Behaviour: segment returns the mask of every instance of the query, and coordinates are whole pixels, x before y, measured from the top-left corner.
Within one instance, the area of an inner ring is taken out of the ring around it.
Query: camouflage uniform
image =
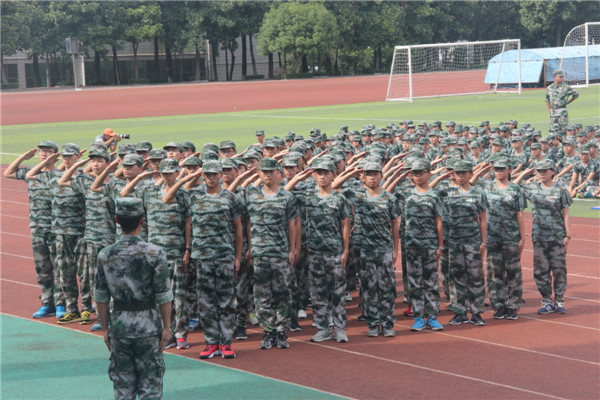
[[[16,174],[16,179],[25,181],[28,187],[29,205],[30,213],[29,217],[34,261],[37,282],[41,290],[41,301],[43,306],[64,305],[64,297],[60,288],[60,283],[58,273],[58,269],[54,267],[55,241],[54,235],[51,231],[52,216],[51,207],[51,198],[47,180],[44,178],[46,173],[42,172],[36,179],[27,179],[26,174],[34,167],[18,168]]]
[[[166,255],[174,297],[171,327],[172,334],[177,338],[187,338],[187,331],[189,319],[189,310],[186,303],[187,276],[183,264],[183,258],[185,250],[185,219],[189,217],[187,202],[188,192],[182,188],[176,193],[176,203],[166,204],[161,200],[165,193],[165,187],[164,183],[159,186],[151,185],[146,186],[140,194],[145,209],[148,229],[148,242],[162,248]]]
[[[407,265],[407,276],[409,284],[410,303],[415,318],[436,318],[439,312],[439,293],[438,264],[436,258],[436,253],[438,246],[438,240],[436,224],[436,218],[442,216],[443,208],[441,199],[437,193],[431,189],[423,193],[418,192],[416,188],[406,188],[404,196],[404,212],[405,220],[404,224],[406,229],[405,242]]]
[[[251,290],[253,275],[253,263],[247,264],[245,255],[248,249],[247,225],[248,221],[248,215],[246,206],[244,202],[245,196],[245,188],[239,186],[235,192],[241,200],[242,208],[242,215],[241,215],[243,235],[242,258],[240,262],[240,268],[234,279],[235,291],[236,327],[246,329],[248,314],[250,307],[253,302],[251,298]]]
[[[532,225],[532,238],[534,250],[534,280],[542,297],[542,305],[552,304],[552,286],[554,290],[554,301],[563,303],[567,285],[566,255],[563,242],[566,235],[566,230],[562,214],[562,209],[567,208],[572,204],[572,200],[567,190],[563,186],[556,184],[550,189],[544,188],[540,182],[522,185],[526,198],[531,201],[533,218]]]
[[[162,351],[159,347],[162,328],[162,320],[156,306],[170,302],[173,297],[165,253],[158,247],[144,242],[138,235],[124,235],[116,243],[101,250],[98,255],[98,273],[95,281],[94,300],[98,303],[108,303],[112,297],[114,301],[114,308],[109,323],[111,352],[109,376],[113,382],[115,399],[131,399],[137,396],[141,399],[157,399],[162,397],[162,381],[165,369]]]
[[[572,176],[575,171],[575,166],[581,161],[578,154],[569,157],[565,155],[562,159],[557,162],[557,172],[561,171],[568,166],[573,165],[573,168],[567,172],[559,178],[564,184],[568,186],[571,180]]]
[[[490,303],[494,310],[505,308],[517,310],[521,309],[522,288],[521,256],[519,250],[519,242],[521,238],[517,221],[517,213],[522,211],[526,206],[526,200],[519,186],[511,183],[504,189],[498,188],[495,181],[485,182],[485,191],[489,204],[487,227],[488,236],[487,260],[487,284]]]
[[[290,276],[288,223],[298,217],[297,201],[290,192],[280,188],[276,195],[264,195],[262,188],[251,187],[245,191],[245,201],[248,211],[251,227],[251,252],[254,259],[254,296],[256,311],[261,329],[267,333],[282,332],[290,328],[291,306]]]
[[[448,207],[448,198],[445,196],[441,196],[443,205],[442,214],[443,240],[443,245],[442,255],[440,261],[441,282],[445,297],[450,303],[454,302],[452,297],[453,291],[450,290],[451,283],[449,275],[449,250],[448,241],[450,218]],[[444,180],[437,185],[435,189],[439,194],[444,193],[450,185],[448,180]]]
[[[406,210],[404,206],[406,191],[409,187],[415,187],[410,182],[405,180],[398,184],[395,189],[394,194],[398,201],[398,203],[401,213],[401,220],[399,228],[399,233],[401,249],[401,257],[402,279],[404,295],[410,304],[410,295],[409,280],[407,270],[407,264],[406,233],[406,224],[405,226],[406,218]]]
[[[201,185],[190,190],[187,206],[192,220],[192,250],[191,257],[196,260],[197,278],[197,291],[204,336],[207,345],[230,344],[235,327],[235,295],[234,291],[235,255],[235,221],[241,218],[243,214],[243,205],[238,196],[223,188],[218,195],[213,196],[206,192],[206,185]]]
[[[120,193],[129,182],[127,180],[118,178],[113,175],[109,181],[102,186],[102,194],[110,198],[114,204],[120,196]],[[140,198],[146,186],[153,185],[153,180],[142,180],[136,187],[132,189],[129,195],[131,197]],[[148,226],[146,220],[139,235],[142,239],[147,240],[148,236]],[[117,223],[116,228],[116,232],[117,238],[121,233],[121,227]]]
[[[361,276],[361,286],[365,319],[370,328],[382,326],[386,329],[392,329],[395,322],[394,311],[396,292],[393,259],[393,244],[391,232],[393,221],[401,215],[396,198],[388,192],[384,191],[377,197],[372,197],[368,194],[367,189],[356,188],[342,191],[343,193],[355,209],[356,227],[359,233],[357,244],[360,250]]]
[[[568,114],[566,106],[570,96],[575,99],[580,95],[568,85],[563,82],[559,84],[553,83],[547,89],[545,97],[546,102],[550,103],[550,125],[555,124],[559,124],[563,131],[568,123]]]

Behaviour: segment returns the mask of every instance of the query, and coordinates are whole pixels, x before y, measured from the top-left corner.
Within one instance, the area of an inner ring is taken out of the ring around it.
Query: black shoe
[[[290,347],[289,343],[287,341],[287,335],[283,332],[277,332],[276,337],[276,343],[278,348],[281,349],[285,349]]]
[[[296,320],[292,320],[291,322],[290,329],[293,333],[294,332],[302,331],[302,329],[301,327]]]
[[[235,331],[235,335],[234,335],[236,340],[244,340],[248,339],[247,333],[245,327],[237,327]]]
[[[472,314],[470,322],[477,326],[485,326],[486,324],[482,317],[481,317],[480,313],[476,313],[478,314]]]
[[[261,349],[271,349],[273,346],[275,342],[275,337],[274,333],[270,332],[265,332],[261,343],[260,346]]]
[[[469,320],[469,319],[466,314],[456,314],[449,322],[450,325],[459,325],[471,322]]]
[[[517,310],[515,309],[509,308],[507,311],[506,319],[511,320],[516,320],[518,319]]]
[[[497,310],[496,311],[493,315],[493,318],[496,319],[503,319],[508,316],[507,315],[508,313],[506,308],[502,307]]]
[[[357,319],[359,321],[365,321],[365,317],[364,313],[360,313],[362,314],[358,316]]]

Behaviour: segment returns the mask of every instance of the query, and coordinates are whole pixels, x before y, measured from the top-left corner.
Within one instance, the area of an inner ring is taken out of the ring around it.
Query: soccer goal
[[[600,22],[590,22],[573,28],[567,35],[565,39],[559,69],[564,70],[564,81],[571,86],[582,87],[589,87],[590,84],[600,84]]]
[[[395,47],[389,80],[386,101],[402,100],[411,101],[416,98],[450,96],[484,93],[495,93],[501,91],[521,92],[521,76],[520,39],[419,45]]]

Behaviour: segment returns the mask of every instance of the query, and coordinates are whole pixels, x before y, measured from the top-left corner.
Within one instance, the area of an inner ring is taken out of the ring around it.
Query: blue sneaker
[[[56,310],[54,306],[42,306],[38,311],[33,314],[33,318],[43,318],[56,315],[55,314]]]
[[[411,330],[412,331],[421,331],[426,327],[426,323],[424,319],[422,318],[415,318],[415,323],[412,325]]]
[[[90,331],[95,332],[103,330],[100,322],[95,323],[97,324],[92,325],[92,328],[91,326]]]
[[[543,306],[538,310],[538,314],[543,314],[543,315],[555,312],[556,311],[552,304],[550,303],[546,303],[548,304],[543,304]]]
[[[442,325],[438,322],[436,318],[429,318],[427,321],[427,325],[430,329],[435,331],[444,329],[443,325]]]
[[[59,306],[61,305],[57,306],[56,305],[56,309],[55,314],[57,318],[60,318],[66,314],[66,311],[65,306]]]
[[[563,304],[564,303],[556,302],[555,305],[555,311],[560,314],[565,314],[566,312],[566,310]]]

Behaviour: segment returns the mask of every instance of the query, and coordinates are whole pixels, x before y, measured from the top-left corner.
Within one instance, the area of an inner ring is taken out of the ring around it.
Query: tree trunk
[[[171,50],[170,46],[165,43],[165,49],[166,65],[167,81],[168,83],[172,83],[172,57]]]
[[[119,72],[118,59],[117,50],[115,46],[111,44],[113,56],[113,69],[115,80],[115,84],[120,85],[120,79]]]
[[[228,81],[230,80],[229,73],[229,68],[228,53],[226,49],[225,50],[225,56],[226,66],[225,70],[226,74],[226,81]]]
[[[99,85],[100,83],[101,66],[100,63],[101,62],[100,58],[100,54],[98,51],[94,51],[94,76],[93,81],[95,85]]]
[[[247,74],[247,62],[246,39],[247,35],[241,35],[242,52],[241,69],[241,79],[245,81]],[[232,55],[233,57],[233,52]]]
[[[295,53],[293,54],[295,69],[296,74],[300,73],[301,67],[302,67],[303,55],[302,53]]]
[[[155,78],[156,82],[160,82],[160,70],[159,49],[159,43],[158,38],[156,35],[154,38],[154,54],[155,74]]]
[[[269,53],[268,56],[268,79],[273,79],[274,77],[274,72],[273,57],[273,53]]]
[[[339,50],[339,45],[336,45],[334,55],[334,63],[333,61],[334,74],[335,76],[339,76],[340,75],[339,64],[338,66]]]
[[[306,54],[303,54],[302,59],[301,68],[301,72],[304,73],[308,73],[308,65],[307,58]]]
[[[229,72],[230,79],[228,80],[233,80],[233,74],[235,63],[235,57],[234,50],[230,50],[231,54],[231,62],[230,73]]]
[[[321,55],[320,51],[317,51],[317,72],[321,73]]]
[[[46,56],[46,69],[45,67],[46,73],[46,87],[50,87],[52,86],[51,82],[50,69],[51,64],[50,63],[50,57],[47,53]]]
[[[132,42],[133,48],[133,66],[134,78],[136,81],[139,80],[139,74],[138,61],[137,54],[139,43],[136,42]]]
[[[197,45],[195,45],[195,81],[199,81],[200,79],[200,53]]]
[[[0,55],[1,75],[1,80],[2,84],[7,84],[8,82],[8,77],[7,75],[8,73],[6,65],[4,63],[4,53],[0,51]]]
[[[256,63],[253,45],[253,35],[249,35],[249,39],[250,51],[251,61],[252,65],[253,75],[257,75],[257,72]]]
[[[211,41],[212,52],[211,50],[212,65],[213,63],[214,80],[218,82],[218,77],[217,64],[216,57],[218,53],[218,43],[212,43]]]
[[[183,59],[180,57],[177,62],[178,62],[179,70],[178,68],[179,72],[178,74],[179,76],[179,82],[183,82],[184,80],[183,62]]]
[[[33,54],[33,69],[34,87],[38,87],[41,86],[41,81],[39,67],[39,58],[37,54]]]

